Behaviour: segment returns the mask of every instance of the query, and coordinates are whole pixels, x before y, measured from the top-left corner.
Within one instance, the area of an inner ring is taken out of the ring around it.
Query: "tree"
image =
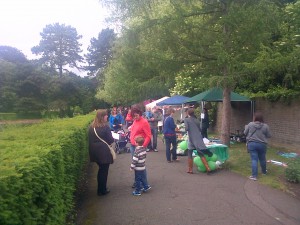
[[[77,64],[78,63],[83,62],[83,57],[78,54],[82,52],[81,48],[82,44],[78,43],[82,36],[77,34],[77,30],[70,26],[66,26],[63,24],[56,23],[52,25],[47,25],[40,34],[42,38],[38,46],[36,46],[31,49],[33,53],[37,55],[41,55],[40,61],[44,63],[53,68],[58,69],[60,76],[62,76],[63,71],[63,67],[67,65],[73,68],[81,69]]]
[[[26,57],[21,51],[16,48],[8,46],[0,46],[0,59],[1,59],[8,62],[17,63],[28,63],[28,61]]]
[[[219,86],[223,88],[223,105],[221,137],[223,143],[229,144],[230,126],[230,92],[243,79],[246,64],[253,62],[262,45],[271,46],[272,36],[278,32],[279,7],[270,1],[260,0],[246,1],[248,0],[234,1],[230,0],[226,1],[213,0],[199,1],[194,0],[186,1],[147,1],[115,0],[113,1],[103,1],[109,4],[113,4],[114,8],[123,10],[120,15],[126,25],[122,38],[127,38],[132,41],[122,46],[122,52],[119,53],[106,72],[107,88],[99,92],[100,96],[113,99],[110,88],[113,80],[122,80],[121,76],[131,76],[130,82],[135,84],[134,89],[140,91],[150,90],[149,81],[155,80],[157,85],[159,79],[164,78],[166,84],[171,88],[177,74],[183,74],[194,79],[198,77],[205,77],[206,86]],[[118,93],[122,93],[124,88],[128,89],[129,83],[122,86],[118,85]],[[203,78],[198,80],[203,83]],[[139,82],[144,78],[145,82]],[[134,38],[129,39],[130,35]],[[186,68],[195,68],[194,70]]]
[[[113,29],[112,29],[107,28],[103,30],[98,34],[98,38],[92,38],[90,42],[90,46],[88,48],[88,54],[85,55],[88,64],[89,65],[84,68],[89,71],[89,75],[95,75],[99,70],[100,74],[107,65],[109,61],[112,57],[112,48],[113,44],[116,39],[116,35]]]

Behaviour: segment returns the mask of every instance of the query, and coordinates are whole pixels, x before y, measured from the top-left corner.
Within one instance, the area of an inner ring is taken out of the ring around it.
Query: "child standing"
[[[136,146],[132,160],[130,171],[134,170],[135,172],[135,182],[136,190],[131,193],[136,196],[140,196],[141,195],[141,191],[145,192],[150,191],[151,187],[148,183],[146,173],[145,160],[146,162],[146,149],[147,148],[143,147],[144,142],[144,138],[141,136],[139,136],[135,137]]]

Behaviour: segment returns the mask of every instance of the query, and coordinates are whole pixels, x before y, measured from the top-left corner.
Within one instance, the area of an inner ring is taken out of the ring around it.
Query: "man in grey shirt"
[[[158,121],[162,120],[162,114],[161,114],[158,112],[156,107],[153,107],[152,110],[152,112],[149,117],[146,117],[147,121],[148,120],[151,130],[152,135],[152,139],[149,144],[148,147],[147,151],[153,150],[154,152],[158,152],[157,147],[158,128]]]

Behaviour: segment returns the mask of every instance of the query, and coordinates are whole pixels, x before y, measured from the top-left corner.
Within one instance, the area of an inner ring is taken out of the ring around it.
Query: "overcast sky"
[[[107,28],[103,20],[109,15],[101,6],[98,0],[0,0],[0,45],[5,45],[17,48],[23,52],[29,60],[35,57],[31,52],[31,47],[38,45],[41,38],[40,34],[46,25],[57,23],[68,25],[76,28],[78,34],[84,37],[79,41],[83,44],[82,49],[85,53],[92,37],[97,37],[101,30]]]

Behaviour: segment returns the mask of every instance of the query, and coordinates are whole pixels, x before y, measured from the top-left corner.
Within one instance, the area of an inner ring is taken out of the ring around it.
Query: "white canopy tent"
[[[166,96],[164,97],[163,97],[150,103],[146,105],[145,106],[146,110],[147,108],[151,108],[152,109],[155,105],[156,107],[156,104],[170,97]]]

